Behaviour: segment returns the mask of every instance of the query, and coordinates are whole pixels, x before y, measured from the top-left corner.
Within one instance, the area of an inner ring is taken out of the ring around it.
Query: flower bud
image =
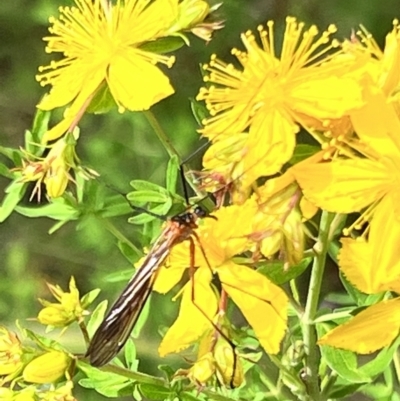
[[[58,351],[50,351],[30,361],[23,371],[23,379],[28,382],[41,384],[46,383],[52,383],[64,376],[71,362],[71,358],[66,353]]]
[[[7,378],[3,378],[3,381],[7,381],[11,380],[14,376],[18,374],[24,364],[21,362],[21,358],[23,351],[20,342],[18,338],[14,333],[10,332],[4,327],[0,327],[0,376],[4,376],[9,375]]]

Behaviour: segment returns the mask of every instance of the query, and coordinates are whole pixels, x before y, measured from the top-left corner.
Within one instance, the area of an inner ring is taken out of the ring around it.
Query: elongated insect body
[[[158,270],[163,264],[170,253],[172,247],[192,237],[197,226],[196,222],[199,217],[204,217],[205,212],[197,206],[193,212],[187,212],[174,217],[170,220],[158,239],[154,244],[143,263],[109,311],[94,335],[91,341],[86,354],[92,366],[100,367],[109,362],[124,346],[137,320],[144,305],[152,290],[153,284]]]

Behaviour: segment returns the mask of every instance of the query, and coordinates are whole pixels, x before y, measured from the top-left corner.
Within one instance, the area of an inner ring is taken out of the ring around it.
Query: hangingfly
[[[128,339],[131,332],[149,295],[151,293],[157,270],[161,267],[170,253],[172,247],[186,240],[193,242],[193,237],[198,238],[194,230],[197,228],[197,219],[205,216],[204,210],[197,206],[192,212],[186,212],[172,218],[168,221],[167,225],[149,252],[143,263],[109,311],[94,335],[90,343],[86,354],[92,366],[100,367],[109,362],[123,347]]]

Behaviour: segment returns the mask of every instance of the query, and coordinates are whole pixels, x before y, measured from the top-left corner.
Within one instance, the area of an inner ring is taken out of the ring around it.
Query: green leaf
[[[312,145],[306,144],[297,144],[295,148],[293,155],[289,162],[289,164],[293,165],[298,163],[312,156],[320,151],[320,147]]]
[[[131,263],[132,263],[136,262],[141,255],[139,254],[138,253],[138,249],[132,247],[130,243],[123,241],[119,240],[118,243],[118,247],[124,257]]]
[[[328,395],[330,400],[331,399],[336,399],[340,400],[349,395],[353,395],[360,387],[364,385],[363,383],[353,383],[355,384],[343,385],[335,385],[329,393]]]
[[[63,347],[57,342],[51,339],[36,333],[31,330],[24,328],[24,332],[26,336],[41,348],[45,350],[56,350],[65,351]]]
[[[51,115],[51,111],[45,111],[37,109],[34,119],[32,130],[29,134],[30,138],[26,136],[26,140],[25,147],[28,152],[37,155],[41,155],[42,150],[42,146],[40,146],[43,136],[48,129],[48,125]]]
[[[342,283],[345,289],[349,295],[350,295],[357,305],[365,305],[366,300],[368,296],[368,295],[363,293],[353,286],[347,279],[344,275],[340,273],[339,276]]]
[[[132,204],[136,206],[140,206],[144,204],[153,203],[164,203],[170,198],[168,192],[163,193],[159,191],[140,190],[138,191],[129,193],[128,195],[128,199],[132,202]]]
[[[74,220],[78,219],[80,214],[78,210],[71,206],[67,204],[59,202],[55,202],[41,207],[36,208],[17,206],[15,209],[17,212],[27,217],[35,218],[42,217],[47,217],[55,220],[66,221]]]
[[[88,322],[87,323],[87,330],[90,336],[91,337],[92,337],[97,329],[100,325],[104,318],[105,314],[107,310],[108,302],[109,301],[105,300],[98,305],[92,313]]]
[[[136,322],[132,331],[131,336],[134,338],[138,338],[143,327],[147,321],[150,313],[150,306],[151,294],[148,299],[145,303]]]
[[[374,400],[381,400],[383,401],[384,399],[391,400],[390,396],[391,396],[393,392],[393,388],[390,387],[382,383],[378,383],[374,384],[371,384],[367,385],[362,388],[362,393],[369,397],[370,397]]]
[[[27,183],[20,182],[19,180],[15,180],[8,186],[6,190],[6,194],[3,200],[2,204],[0,208],[0,222],[5,221],[10,214],[11,214],[25,194]]]
[[[85,388],[94,389],[101,394],[107,397],[119,397],[130,394],[133,390],[132,381],[126,377],[110,372],[104,372],[81,361],[77,361],[77,366],[87,377],[79,381],[80,385]]]
[[[99,289],[95,289],[87,293],[81,298],[81,302],[84,309],[85,309],[93,303],[93,302],[98,296],[101,290]]]
[[[125,358],[127,365],[131,371],[136,371],[138,367],[139,363],[139,361],[137,358],[136,352],[136,348],[134,342],[130,339],[129,338],[124,347],[124,352]]]
[[[133,180],[129,182],[131,183],[130,184],[135,190],[139,191],[143,191],[148,190],[146,191],[161,192],[166,192],[166,189],[156,184],[143,180]],[[136,192],[132,192],[127,194],[128,200],[130,194]]]
[[[177,180],[180,167],[179,161],[177,156],[173,155],[170,159],[168,163],[166,174],[166,188],[169,192],[174,193],[176,193],[177,185]]]
[[[283,262],[278,261],[268,262],[262,266],[256,270],[261,273],[271,280],[274,284],[280,285],[294,279],[303,273],[307,268],[313,259],[310,257],[302,260],[298,265],[289,267],[285,269]]]
[[[393,357],[397,350],[400,344],[400,337],[397,338],[390,347],[386,347],[379,352],[371,361],[365,364],[359,368],[359,371],[368,376],[372,378],[376,376],[387,369],[393,361]]]
[[[206,107],[204,102],[199,102],[194,98],[190,98],[191,109],[194,117],[195,118],[197,123],[201,126],[203,125],[204,120],[208,118],[210,114]]]
[[[357,356],[355,353],[345,350],[343,350],[328,346],[320,346],[322,356],[329,367],[341,377],[352,383],[367,383],[371,382],[371,378],[360,370],[357,363]],[[319,338],[327,332],[325,325],[316,325]]]
[[[9,159],[12,160],[15,165],[18,166],[22,165],[21,158],[22,160],[22,153],[20,150],[13,148],[0,146],[0,153]],[[12,174],[8,168],[6,167],[8,171],[9,175]]]
[[[0,175],[3,176],[12,180],[15,179],[15,173],[10,171],[10,170],[5,164],[1,163],[0,164]]]
[[[119,195],[114,195],[116,196],[107,197],[105,200],[100,212],[100,216],[106,218],[120,216],[133,213],[133,210],[128,201],[123,196]]]
[[[185,45],[185,44],[182,38],[174,36],[170,36],[162,38],[150,42],[147,42],[140,46],[140,49],[154,53],[163,54],[173,52],[179,49]]]
[[[87,112],[97,114],[103,114],[117,108],[117,105],[109,89],[108,85],[104,83],[96,93],[87,109]]]
[[[150,400],[165,400],[169,397],[175,394],[174,393],[174,392],[164,387],[150,384],[141,384],[140,383],[139,388],[144,397]]]

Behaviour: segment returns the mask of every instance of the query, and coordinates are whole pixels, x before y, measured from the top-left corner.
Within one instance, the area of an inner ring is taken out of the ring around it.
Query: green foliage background
[[[116,241],[99,219],[89,217],[78,225],[72,222],[50,237],[47,232],[54,222],[47,219],[27,219],[14,213],[0,228],[0,324],[13,324],[16,318],[23,320],[36,315],[40,307],[36,297],[48,297],[45,281],[61,284],[65,289],[70,275],[74,275],[83,293],[96,286],[102,287],[102,297],[113,299],[124,284],[123,282],[111,282],[106,278],[111,274],[132,268],[116,247]],[[338,25],[338,38],[350,37],[352,31],[362,24],[383,44],[384,36],[391,28],[393,18],[399,16],[400,8],[399,0],[227,0],[221,9],[222,18],[226,20],[225,30],[216,33],[214,40],[208,46],[196,38],[192,38],[192,46],[178,51],[176,65],[168,72],[177,94],[153,107],[154,114],[184,159],[202,144],[196,131],[197,126],[191,113],[188,99],[195,96],[201,84],[200,63],[208,61],[211,54],[216,52],[223,60],[231,60],[230,51],[232,47],[242,47],[239,37],[241,33],[271,19],[275,19],[277,31],[282,32],[286,15],[293,15],[310,24],[315,24],[322,30],[332,23]],[[49,56],[45,54],[42,39],[47,34],[48,16],[57,14],[57,7],[73,3],[65,0],[2,0],[0,7],[0,140],[2,145],[16,147],[23,145],[23,132],[31,126],[36,104],[45,91],[34,79],[38,66],[48,64]],[[81,125],[81,136],[78,153],[84,164],[92,167],[100,173],[103,180],[125,192],[130,191],[129,180],[141,178],[163,185],[168,156],[143,115],[139,113],[126,113],[122,115],[115,112],[102,116],[85,116]],[[138,342],[139,350],[143,358],[142,369],[155,372],[156,345],[160,338],[149,333],[156,332],[160,324],[170,324],[175,311],[166,298],[156,296],[154,301],[166,307],[151,308],[152,316]],[[123,233],[140,247],[143,239],[139,228],[129,225],[124,217],[114,222]],[[67,335],[77,351],[83,351],[82,339]],[[192,168],[201,168],[198,156],[189,162]],[[0,184],[2,191],[8,182],[1,177]]]

